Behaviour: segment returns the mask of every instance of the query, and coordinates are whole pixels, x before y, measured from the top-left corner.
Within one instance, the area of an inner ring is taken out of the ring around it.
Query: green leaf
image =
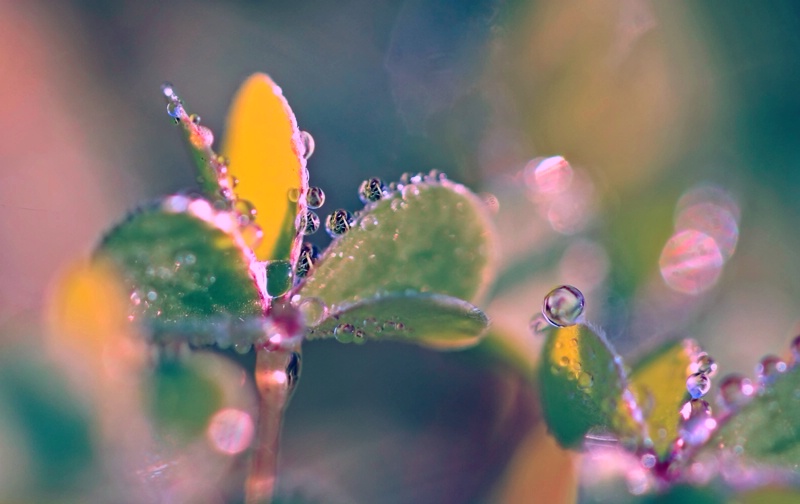
[[[687,399],[686,380],[689,374],[688,369],[693,360],[693,341],[685,341],[671,342],[649,355],[637,365],[629,376],[629,387],[644,413],[645,422],[657,455],[662,460],[669,452],[672,444],[677,438],[680,418],[679,411]]]
[[[708,443],[710,447],[722,446],[736,453],[741,452],[742,457],[750,461],[782,466],[797,471],[800,467],[800,365],[795,364],[785,372],[775,377],[773,382],[766,386],[762,392],[730,417],[728,421],[723,421],[721,427]]]
[[[394,293],[410,291],[436,293],[472,301],[478,299],[484,292],[491,277],[491,261],[493,254],[492,230],[483,203],[463,186],[448,181],[408,184],[403,190],[368,207],[351,229],[332,243],[320,261],[312,270],[301,291],[303,297],[315,297],[323,301],[333,313],[342,311],[340,307],[350,306],[385,293]]]
[[[157,426],[164,432],[182,441],[188,441],[200,435],[205,429],[211,416],[219,409],[222,403],[222,392],[210,376],[206,375],[202,366],[203,359],[192,359],[187,362],[175,361],[166,361],[159,364],[149,382],[149,395],[150,409]]]
[[[437,294],[389,294],[371,298],[348,305],[340,305],[336,311],[331,313],[323,323],[309,332],[308,339],[335,337],[338,341],[360,343],[368,339],[394,339],[447,349],[462,348],[476,343],[488,327],[489,321],[485,314],[477,308],[462,300]]]
[[[544,345],[539,370],[540,391],[544,418],[551,433],[561,445],[567,448],[579,448],[586,434],[591,430],[604,431],[624,438],[641,436],[641,428],[632,416],[638,412],[633,406],[633,399],[627,390],[621,360],[614,352],[605,338],[586,324],[577,325],[550,330]]]
[[[800,500],[800,490],[791,488],[770,487],[754,490],[736,495],[730,502],[730,504],[797,504]]]
[[[654,494],[641,497],[639,503],[644,504],[725,504],[725,498],[716,491],[708,487],[697,487],[684,484],[679,484],[671,487],[662,493]]]
[[[189,213],[173,213],[160,209],[149,209],[135,213],[108,234],[99,248],[97,257],[108,258],[118,268],[132,294],[132,303],[146,316],[167,324],[185,321],[194,317],[204,318],[225,315],[242,318],[261,315],[263,311],[262,298],[250,273],[246,255],[231,236],[207,222]]]

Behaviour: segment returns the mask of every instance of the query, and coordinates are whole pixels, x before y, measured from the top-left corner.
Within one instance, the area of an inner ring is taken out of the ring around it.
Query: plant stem
[[[255,447],[252,454],[251,465],[245,486],[245,504],[267,504],[271,502],[275,492],[280,435],[284,411],[295,387],[300,373],[300,348],[298,344],[290,348],[279,348],[271,350],[261,348],[257,350],[255,374],[255,381],[260,397],[258,425]]]

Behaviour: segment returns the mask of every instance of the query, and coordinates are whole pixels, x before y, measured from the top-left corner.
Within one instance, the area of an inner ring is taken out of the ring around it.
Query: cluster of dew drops
[[[240,233],[246,245],[252,249],[257,248],[263,237],[263,232],[256,222],[257,208],[250,201],[237,197],[234,190],[239,181],[228,170],[229,161],[223,156],[214,155],[211,149],[214,138],[212,131],[201,124],[201,118],[195,114],[187,114],[179,97],[170,83],[164,83],[160,89],[167,100],[167,113],[178,124],[182,123],[189,128],[189,138],[194,147],[210,155],[209,165],[213,168],[220,188],[220,199],[214,202],[216,210],[235,212]],[[266,265],[267,281],[267,294],[277,298],[306,278],[320,256],[320,249],[308,241],[302,243],[297,262],[293,270],[289,261],[273,261]],[[403,174],[398,182],[388,184],[376,177],[366,179],[359,186],[358,195],[366,210],[373,204],[398,192],[416,189],[414,185],[423,182],[445,181],[446,176],[435,169],[427,174]],[[302,198],[306,199],[295,221],[295,229],[304,236],[308,236],[317,232],[321,226],[321,219],[315,211],[324,205],[326,197],[324,191],[319,187],[312,186],[302,195],[298,189],[290,189],[287,198],[294,203]],[[325,218],[325,229],[331,238],[341,237],[358,222],[361,212],[352,213],[344,209],[336,209]],[[315,142],[311,134],[301,130],[302,155],[307,161],[314,152]],[[367,229],[375,226],[377,222],[375,218],[361,220],[361,227]],[[283,281],[268,281],[279,276]],[[320,312],[316,309],[309,311]]]
[[[755,382],[739,374],[731,374],[722,379],[719,386],[718,403],[721,408],[721,414],[715,417],[709,404],[705,399],[711,388],[711,377],[716,374],[718,365],[709,354],[694,347],[690,349],[694,355],[688,370],[690,374],[686,381],[686,388],[690,399],[684,403],[679,412],[680,417],[679,436],[675,443],[675,454],[679,457],[680,451],[685,448],[704,444],[719,425],[723,421],[740,409],[756,396],[763,394],[769,385],[781,374],[790,369],[790,364],[778,356],[770,355],[763,357],[756,367],[756,378]],[[542,306],[542,317],[536,316],[531,320],[530,330],[536,334],[542,331],[544,321],[555,327],[568,327],[579,323],[582,319],[585,303],[584,297],[580,290],[570,285],[563,285],[554,289],[545,296]],[[792,365],[800,365],[800,335],[791,342],[791,350],[794,361]],[[657,459],[654,453],[645,453],[641,459],[642,465],[649,469],[656,465]],[[741,453],[741,446],[735,446],[733,451]]]

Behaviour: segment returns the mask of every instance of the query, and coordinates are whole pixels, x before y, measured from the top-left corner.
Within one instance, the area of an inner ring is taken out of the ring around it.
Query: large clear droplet
[[[324,191],[319,187],[310,187],[308,190],[307,196],[306,198],[307,206],[312,209],[317,209],[321,207],[324,203],[326,198]]]
[[[283,295],[291,288],[293,283],[292,264],[288,261],[279,260],[269,262],[266,267],[267,285],[267,291],[268,295],[274,298]]]
[[[359,188],[359,197],[363,204],[377,201],[383,198],[385,194],[385,187],[383,181],[378,178],[371,178],[362,182]]]
[[[183,108],[179,100],[175,99],[171,99],[167,104],[167,108],[166,109],[169,116],[178,119],[181,115],[183,111]]]
[[[694,373],[687,378],[686,385],[687,390],[693,399],[698,399],[706,395],[710,389],[711,383],[707,375],[703,373]]]
[[[353,220],[352,214],[346,210],[342,209],[338,209],[328,216],[326,220],[326,230],[330,236],[334,238],[344,234],[351,228]]]
[[[563,327],[575,325],[583,312],[585,300],[581,291],[574,287],[569,285],[563,285],[553,290],[545,296],[542,309],[542,313],[550,324],[559,327]]]
[[[303,298],[300,302],[297,307],[303,322],[306,327],[313,327],[319,324],[325,317],[327,313],[327,307],[323,301],[315,297],[311,297],[309,298]]]

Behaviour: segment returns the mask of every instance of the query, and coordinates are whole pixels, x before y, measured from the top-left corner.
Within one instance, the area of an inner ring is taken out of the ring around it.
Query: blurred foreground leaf
[[[730,502],[730,504],[797,504],[800,500],[800,490],[788,488],[763,488],[743,493],[735,496]]]
[[[609,346],[606,339],[586,324],[577,325],[550,330],[544,345],[539,370],[539,377],[543,415],[550,432],[563,447],[579,449],[585,435],[591,430],[620,435],[638,434],[639,429],[629,412],[628,405],[624,398],[626,393],[625,380],[618,357]]]
[[[765,387],[764,391],[747,404],[727,422],[723,424],[709,442],[709,446],[721,445],[732,450],[737,446],[743,448],[742,457],[751,461],[779,465],[796,471],[800,466],[800,365],[795,364],[785,372],[773,377],[773,382]]]
[[[135,213],[106,236],[98,251],[99,256],[110,259],[120,272],[132,296],[131,301],[146,315],[167,323],[181,321],[191,317],[208,317],[214,315],[228,315],[242,317],[260,315],[263,311],[260,295],[252,278],[243,252],[229,235],[189,213],[169,213],[155,208]]]
[[[375,297],[349,305],[342,305],[321,324],[309,333],[308,339],[333,337],[342,342],[363,342],[367,339],[393,339],[417,343],[443,349],[452,349],[461,348],[476,343],[488,327],[489,321],[485,314],[477,308],[462,300],[437,294],[390,294]]]
[[[683,484],[679,484],[671,487],[663,493],[645,496],[638,500],[641,504],[723,504],[727,501],[720,494],[707,487],[696,487]]]
[[[682,405],[687,400],[686,383],[688,368],[692,361],[690,342],[679,341],[670,343],[644,358],[634,369],[629,376],[629,387],[635,397],[637,402],[644,411],[645,422],[650,436],[654,443],[654,448],[659,458],[663,459],[669,452],[672,442],[677,439],[680,416],[679,412]]]
[[[301,289],[302,296],[320,298],[329,308],[331,313],[386,293],[435,293],[473,301],[483,293],[491,276],[492,242],[490,223],[480,200],[462,186],[444,180],[444,182],[408,184],[400,193],[379,201],[366,211],[352,229],[332,243]]]

